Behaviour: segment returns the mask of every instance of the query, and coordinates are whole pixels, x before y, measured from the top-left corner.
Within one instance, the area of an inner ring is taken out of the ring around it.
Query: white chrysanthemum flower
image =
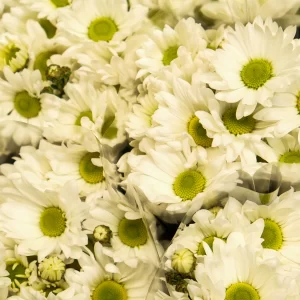
[[[226,245],[217,240],[214,243],[214,255],[204,256],[204,263],[198,265],[195,271],[195,276],[197,281],[200,285],[208,290],[211,299],[224,299],[229,300],[238,299],[242,299],[246,297],[250,300],[264,300],[285,299],[286,293],[280,282],[279,277],[273,270],[276,266],[273,262],[269,264],[265,263],[261,263],[260,255],[260,251],[256,251],[248,247],[233,247],[226,251]],[[196,295],[190,294],[190,296],[193,300]],[[193,293],[195,289],[190,289],[188,292]]]
[[[46,256],[53,252],[58,252],[62,251],[67,258],[79,258],[82,253],[82,247],[87,244],[87,236],[82,230],[81,223],[87,216],[87,208],[86,204],[81,202],[75,184],[71,182],[67,184],[61,189],[59,193],[52,191],[41,192],[34,188],[24,181],[14,181],[16,192],[5,192],[5,188],[1,193],[1,198],[6,200],[0,206],[0,217],[1,227],[7,237],[13,238],[19,240],[18,253],[25,255],[37,255],[39,261],[43,260]]]
[[[41,152],[48,160],[52,170],[46,175],[50,182],[51,183],[56,186],[61,186],[70,180],[74,180],[78,185],[80,195],[85,196],[96,191],[102,193],[106,188],[106,182],[105,178],[108,176],[114,176],[115,180],[115,170],[113,165],[108,162],[105,158],[101,158],[100,153],[100,149],[97,144],[95,145],[84,144],[82,145],[69,143],[58,145],[51,144],[45,141],[41,141],[39,149]]]
[[[256,0],[218,0],[216,1],[210,1],[202,6],[201,11],[206,17],[219,21],[226,23],[231,24],[235,22],[240,22],[245,23],[253,21],[257,16],[261,16],[264,19],[270,17],[273,19],[277,19],[284,18],[286,14],[298,4],[298,0],[288,0],[279,4],[277,0],[262,0],[264,1]]]
[[[171,295],[170,296],[159,290],[158,290],[154,296],[154,300],[172,300],[176,299],[181,300],[189,300],[189,299],[188,295],[182,293],[171,291]],[[208,299],[203,299],[206,300],[210,300]]]
[[[193,57],[200,51],[206,48],[207,44],[204,38],[205,32],[201,25],[196,23],[194,19],[191,18],[179,21],[173,30],[168,24],[163,30],[154,29],[149,38],[143,45],[142,48],[137,50],[138,57],[140,58],[135,62],[140,69],[137,75],[138,78],[150,73],[151,74],[156,72],[165,67],[170,65],[172,61],[176,59],[180,53],[185,54],[186,52],[190,53]]]
[[[4,246],[0,241],[0,299],[7,299],[8,293],[8,288],[11,284],[12,283],[11,279],[7,276],[9,276],[9,272],[6,270],[5,255],[4,257],[5,250]]]
[[[9,66],[12,71],[15,72],[21,70],[26,66],[28,58],[28,49],[24,39],[20,36],[6,33],[0,36],[0,71],[3,71],[4,67]]]
[[[36,70],[32,71],[25,69],[22,71],[14,74],[9,68],[5,68],[4,73],[6,80],[0,78],[0,88],[2,92],[2,96],[0,100],[0,114],[3,121],[3,115],[6,122],[7,121],[17,121],[43,128],[45,121],[51,117],[52,109],[58,104],[53,99],[49,100],[47,94],[43,94],[42,91],[45,86],[42,80],[40,72]]]
[[[71,286],[73,281],[74,286],[81,287],[88,297],[87,299],[100,300],[105,299],[124,300],[143,300],[146,298],[153,274],[154,269],[152,265],[148,265],[140,263],[137,267],[133,269],[122,263],[114,265],[112,259],[103,254],[103,248],[100,243],[95,243],[95,257],[92,255],[83,254],[82,258],[78,260],[82,269],[81,272],[70,269],[66,270],[66,277]]]
[[[200,154],[196,149],[191,150],[189,146],[185,147],[183,152],[174,151],[171,147],[161,146],[154,147],[146,141],[144,147],[148,148],[146,155],[135,156],[130,163],[132,168],[132,174],[129,175],[129,179],[141,189],[145,194],[150,202],[156,204],[165,204],[167,211],[185,212],[191,205],[193,200],[198,200],[203,199],[208,206],[210,202],[217,192],[222,191],[227,191],[234,187],[237,177],[236,173],[230,170],[226,170],[226,164],[223,157],[214,157],[208,158],[209,163],[199,163]]]
[[[212,143],[212,147],[225,147],[226,151],[226,158],[228,162],[232,162],[238,159],[240,159],[243,165],[247,165],[256,163],[256,155],[257,155],[267,160],[270,159],[274,159],[274,154],[272,150],[262,139],[268,137],[273,137],[272,132],[273,128],[268,123],[257,120],[251,115],[237,119],[236,114],[238,108],[234,105],[224,102],[220,102],[210,97],[209,109],[210,113],[203,111],[196,112],[196,116],[199,118],[200,122],[207,132],[207,136],[213,139]]]
[[[39,22],[32,20],[28,20],[26,24],[28,34],[28,38],[30,42],[28,49],[29,55],[28,69],[39,70],[42,76],[43,80],[46,80],[46,70],[48,65],[48,62],[54,54],[55,55],[60,54],[64,52],[65,48],[57,42],[56,38],[49,39],[46,32],[40,24]]]
[[[212,62],[216,70],[216,74],[204,75],[201,78],[213,88],[217,90],[216,97],[218,100],[225,101],[229,103],[238,103],[238,108],[236,114],[238,119],[252,114],[258,104],[268,107],[272,105],[271,98],[275,92],[287,87],[292,81],[292,77],[299,74],[300,61],[299,60],[300,47],[293,47],[292,41],[295,35],[296,28],[289,27],[285,31],[276,24],[268,20],[264,24],[260,18],[256,18],[253,24],[248,24],[244,26],[240,24],[236,25],[235,30],[227,33],[226,40],[222,45],[222,49],[217,49],[215,53],[215,57]],[[284,59],[289,56],[289,60]]]
[[[86,0],[88,1],[79,0],[74,2],[70,9],[61,11],[59,17],[58,28],[63,35],[67,38],[69,43],[100,42],[108,42],[110,46],[119,46],[118,44],[139,29],[147,12],[147,8],[139,5],[132,7],[132,9],[128,11],[126,1],[122,0]]]
[[[173,91],[172,93],[163,91],[156,94],[155,97],[159,103],[159,107],[153,115],[152,118],[157,125],[148,130],[149,135],[154,139],[160,142],[172,142],[175,140],[179,140],[187,139],[190,145],[199,148],[199,151],[203,151],[203,156],[206,156],[206,149],[208,150],[212,145],[213,139],[208,137],[198,118],[195,114],[198,111],[209,111],[208,106],[210,102],[210,99],[215,99],[213,92],[207,88],[202,88],[195,84],[192,85],[181,79],[175,79],[175,77],[172,85]]]
[[[284,181],[294,182],[298,182],[297,175],[300,170],[300,143],[299,145],[300,137],[300,129],[295,129],[285,136],[281,138],[267,138],[267,142],[274,152],[275,156],[275,160],[269,160],[266,162],[276,162],[279,164],[281,173]]]
[[[274,200],[268,205],[257,205],[256,203],[248,201],[243,205],[243,211],[246,217],[252,222],[260,218],[264,219],[264,229],[262,235],[263,240],[262,247],[263,245],[265,255],[270,256],[278,256],[283,262],[288,261],[296,263],[300,263],[300,250],[299,246],[300,240],[298,233],[300,229],[299,206],[300,192],[294,192],[292,188],[290,191],[284,193]]]
[[[153,93],[150,92],[144,96],[139,97],[138,103],[134,104],[132,108],[132,112],[128,115],[128,120],[126,123],[126,129],[130,137],[136,139],[141,139],[146,136],[147,136],[150,129],[153,125],[153,115],[158,107],[158,103],[155,98]]]
[[[52,171],[51,167],[48,160],[42,152],[31,146],[24,146],[20,148],[19,155],[20,157],[13,158],[16,160],[13,165],[7,164],[1,165],[0,169],[2,173],[8,178],[12,180],[18,178],[22,177],[26,179],[31,185],[44,192],[47,189],[55,189],[56,187],[52,186],[47,177],[47,173]]]
[[[168,249],[165,254],[168,260],[165,264],[167,268],[172,269],[180,273],[183,273],[178,269],[174,268],[173,261],[174,252],[179,251],[183,248],[190,250],[196,258],[200,256],[206,255],[207,245],[213,252],[213,244],[215,239],[222,239],[225,243],[227,239],[237,238],[239,235],[234,234],[230,237],[232,233],[238,232],[242,235],[243,239],[241,240],[255,248],[260,249],[263,240],[260,238],[263,231],[264,224],[262,220],[258,220],[252,223],[242,214],[242,206],[235,198],[229,198],[224,208],[217,206],[207,210],[202,209],[193,216],[194,223],[189,225],[179,232],[177,236],[173,239],[172,244]],[[192,269],[185,273],[193,271]]]
[[[27,8],[38,13],[38,17],[41,18],[48,18],[51,20],[55,21],[60,11],[65,9],[74,1],[72,0],[42,0],[38,1],[30,0],[20,0],[21,3]]]
[[[264,121],[276,122],[277,123],[274,129],[274,135],[279,138],[283,137],[287,134],[292,130],[300,126],[300,80],[296,79],[288,88],[286,92],[280,93],[276,93],[272,99],[272,107],[270,108],[265,107],[255,114],[255,118]]]
[[[122,195],[113,191],[111,191],[104,194],[103,198],[98,200],[98,205],[90,209],[91,218],[87,219],[84,223],[84,227],[92,233],[96,241],[98,241],[105,247],[103,250],[105,254],[113,258],[115,262],[123,262],[131,267],[136,267],[139,261],[147,262],[157,266],[158,262],[158,257],[156,252],[156,248],[146,226],[152,227],[151,224],[145,225],[140,213],[135,209],[131,207],[126,203],[127,199]],[[154,223],[155,222],[152,216],[152,218],[146,221]]]

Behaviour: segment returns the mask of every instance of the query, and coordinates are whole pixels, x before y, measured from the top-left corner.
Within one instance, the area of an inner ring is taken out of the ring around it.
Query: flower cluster
[[[298,282],[297,221],[298,193],[290,191],[264,206],[230,197],[219,207],[214,207],[217,197],[233,192],[242,179],[241,171],[255,172],[260,166],[270,163],[279,164],[284,180],[298,182],[300,155],[300,44],[296,37],[296,25],[300,24],[300,0],[287,0],[280,4],[275,0],[184,0],[143,0],[1,0],[0,11],[0,299],[23,300],[143,300],[147,297],[163,248],[158,239],[165,224],[159,222],[179,223],[185,214],[200,204],[204,206],[194,217],[194,222],[178,235],[166,253],[166,278],[173,297],[181,299],[229,300],[243,297],[247,300],[296,299],[300,295]],[[168,300],[161,290],[155,297]]]
[[[299,295],[300,282],[299,255],[299,215],[300,193],[291,189],[279,195],[274,195],[267,200],[256,201],[255,197],[250,197],[244,202],[231,196],[222,199],[218,205],[208,209],[201,209],[193,215],[192,222],[178,232],[171,245],[166,252],[165,270],[166,274],[166,280],[174,299],[252,299],[297,299]],[[167,297],[162,295],[163,299],[168,299]]]

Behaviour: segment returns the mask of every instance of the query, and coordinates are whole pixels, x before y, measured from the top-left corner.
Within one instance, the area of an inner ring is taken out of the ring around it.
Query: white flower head
[[[217,49],[215,53],[215,58],[212,62],[216,70],[216,74],[209,77],[204,75],[203,80],[209,83],[211,87],[217,90],[216,99],[230,103],[237,103],[238,106],[236,114],[238,119],[253,113],[258,103],[269,108],[272,104],[271,99],[275,92],[287,87],[292,81],[292,77],[299,73],[299,47],[294,48],[292,42],[295,35],[296,28],[290,27],[284,30],[268,20],[264,24],[261,18],[256,18],[253,24],[250,23],[245,26],[236,23],[235,31],[228,32],[225,41],[222,45],[222,49]],[[287,62],[284,57],[290,57]]]
[[[79,258],[82,253],[82,247],[87,244],[87,235],[82,231],[81,222],[86,218],[87,212],[87,206],[80,199],[75,185],[71,182],[65,185],[59,192],[49,191],[41,192],[34,188],[24,181],[19,180],[14,182],[16,191],[14,193],[10,192],[2,192],[2,196],[7,200],[0,205],[0,213],[1,227],[7,237],[13,238],[19,241],[18,250],[20,254],[27,255],[37,255],[39,262],[48,255],[52,253],[63,252],[67,258]]]

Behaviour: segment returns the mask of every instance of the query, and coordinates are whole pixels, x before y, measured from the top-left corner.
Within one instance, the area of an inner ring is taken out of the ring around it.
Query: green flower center
[[[6,64],[9,64],[12,59],[17,57],[17,54],[20,50],[21,49],[13,45],[12,46],[8,48],[6,52],[5,57]]]
[[[197,145],[201,146],[205,148],[211,147],[213,139],[207,137],[206,131],[203,127],[199,121],[199,118],[195,116],[193,116],[191,120],[189,122],[187,126],[188,133],[191,135]]]
[[[177,176],[173,184],[173,189],[176,195],[180,197],[183,201],[191,200],[195,197],[205,189],[206,181],[205,177],[200,172],[193,170],[189,170],[181,173]]]
[[[115,120],[115,116],[111,116],[106,118],[102,126],[101,133],[104,138],[111,140],[117,137],[118,129],[114,124],[113,124]]]
[[[70,5],[69,0],[50,0],[55,6],[59,8],[60,7],[64,7],[69,5],[69,3]]]
[[[170,65],[171,62],[178,57],[177,53],[179,46],[172,46],[165,50],[163,56],[162,61],[165,66]]]
[[[111,239],[113,234],[112,233],[111,229],[107,226],[103,225],[98,225],[94,230],[93,235],[96,241],[100,242],[103,246],[107,246],[110,247],[111,245]]]
[[[80,126],[81,126],[81,119],[84,117],[88,117],[90,121],[94,121],[93,120],[92,112],[90,111],[83,111],[85,112],[81,112],[79,116],[77,118],[75,122],[75,125]]]
[[[210,237],[206,237],[200,244],[199,242],[197,253],[199,255],[204,255],[202,256],[206,255],[206,253],[205,249],[203,245],[203,242],[207,243],[211,250],[213,251],[213,243],[215,239],[216,238],[224,240],[222,241],[226,241],[226,239],[224,238],[222,238],[214,236],[208,236]]]
[[[19,289],[20,285],[25,282],[27,281],[29,276],[26,275],[26,267],[18,262],[10,263],[12,262],[7,262],[6,266],[6,270],[9,274],[8,276],[11,280],[11,287],[14,289]]]
[[[54,37],[56,33],[57,28],[48,20],[46,19],[41,19],[40,18],[39,23],[44,30],[48,38],[50,39]]]
[[[92,40],[96,42],[101,41],[110,41],[118,30],[118,28],[116,24],[111,18],[107,17],[100,17],[90,23],[88,30],[88,37]]]
[[[247,283],[241,282],[233,284],[231,286],[227,288],[226,293],[225,300],[260,300],[261,298],[259,295],[258,291],[251,285]]]
[[[285,153],[280,157],[279,162],[290,164],[295,163],[300,163],[300,151],[292,151]]]
[[[263,247],[269,249],[277,250],[281,249],[283,242],[283,237],[281,227],[275,222],[269,219],[265,219],[264,222],[264,229],[261,237],[265,240],[263,241],[262,245]]]
[[[21,91],[15,95],[14,103],[14,107],[17,112],[23,117],[28,119],[33,118],[38,116],[40,111],[41,111],[41,104],[39,98],[34,97],[30,96],[28,92],[26,91]]]
[[[47,80],[46,79],[47,61],[50,59],[52,55],[57,54],[57,52],[53,51],[48,51],[40,53],[37,57],[36,57],[33,68],[35,69],[33,70],[39,70],[41,73],[43,80]]]
[[[146,244],[148,237],[147,230],[142,219],[131,220],[124,218],[120,221],[118,228],[118,234],[121,241],[126,245],[133,248],[134,247],[138,247],[142,245]]]
[[[229,108],[229,109],[225,111],[222,117],[223,122],[228,131],[232,134],[236,135],[240,135],[250,133],[255,129],[256,123],[255,119],[250,115],[251,116],[244,117],[238,120],[237,121],[236,114],[236,108]]]
[[[128,298],[126,289],[120,284],[112,280],[108,280],[108,281],[101,282],[95,289],[92,295],[92,300],[127,300]]]
[[[273,67],[271,62],[265,59],[252,59],[244,66],[240,73],[241,78],[243,82],[248,88],[256,90],[263,86],[267,81],[273,77]]]
[[[101,157],[99,156],[101,155],[97,152],[91,152],[93,153],[88,153],[84,155],[80,161],[79,166],[79,172],[82,178],[88,183],[92,184],[96,184],[103,181],[104,180],[103,167],[101,167],[97,166],[92,163],[92,159]]]
[[[63,261],[59,258],[55,256],[53,257],[45,258],[39,265],[38,270],[39,268],[39,276],[43,279],[52,282],[60,281],[62,278],[65,272],[65,265]]]
[[[65,232],[66,226],[66,219],[65,214],[60,208],[56,207],[49,207],[45,209],[44,210],[40,217],[40,223],[39,221],[40,228],[44,235],[46,236],[53,237],[57,237],[61,235]]]

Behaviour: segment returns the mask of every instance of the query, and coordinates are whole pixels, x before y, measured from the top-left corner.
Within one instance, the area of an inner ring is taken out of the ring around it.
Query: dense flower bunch
[[[297,189],[300,158],[300,44],[296,37],[296,25],[300,25],[300,4],[299,0],[214,0],[74,0],[0,0],[0,299],[23,300],[146,300],[166,242],[159,244],[160,222],[179,223],[187,212],[202,204],[191,223],[178,233],[165,254],[165,277],[171,296],[159,291],[155,297],[159,299],[244,300],[295,300],[300,298],[299,239],[299,193]],[[242,171],[253,173],[268,162],[278,164],[284,180],[296,187],[267,200],[243,199],[234,196],[236,185],[242,182]],[[215,199],[221,195],[225,196],[217,207]]]

